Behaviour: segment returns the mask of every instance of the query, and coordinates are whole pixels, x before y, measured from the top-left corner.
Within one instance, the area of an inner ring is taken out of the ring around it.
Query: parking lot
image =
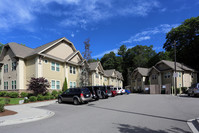
[[[15,125],[7,126],[0,127],[2,133],[13,133],[11,132],[20,133],[24,132],[35,133],[42,133],[46,132],[51,133],[63,133],[70,132],[79,133],[77,132],[86,133],[104,133],[113,132],[128,133],[135,132],[133,133],[152,132],[158,133],[175,132],[180,133],[191,132],[186,122],[190,119],[199,117],[199,105],[198,98],[182,97],[177,97],[169,95],[146,95],[133,94],[129,95],[124,95],[113,97],[106,99],[101,99],[97,101],[86,104],[75,106],[72,104],[65,104],[67,103],[60,104],[56,103],[48,106],[43,106],[42,108],[55,112],[54,116],[50,118],[28,123]]]

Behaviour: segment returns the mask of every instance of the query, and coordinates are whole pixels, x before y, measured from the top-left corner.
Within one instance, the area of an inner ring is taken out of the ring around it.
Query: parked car
[[[125,94],[125,88],[124,90],[121,86],[121,94]]]
[[[117,95],[121,95],[121,88],[115,87],[114,88],[114,89],[117,93]]]
[[[130,90],[125,89],[125,92],[127,95],[130,94]]]
[[[88,101],[92,100],[91,94],[88,88],[72,88],[68,89],[60,95],[58,97],[58,103],[67,102],[72,102],[76,105],[83,103],[88,103]]]
[[[114,89],[113,87],[110,87],[112,95],[112,97],[116,96],[117,94],[117,93]]]
[[[108,96],[111,97],[112,95],[112,87],[114,86],[105,86],[107,91]]]
[[[198,96],[199,94],[199,83],[195,83],[197,84],[192,84],[192,85],[188,90],[188,96]]]
[[[95,86],[86,86],[83,88],[88,88],[91,93],[91,96],[93,100],[99,100],[99,98],[96,94],[94,87]]]
[[[108,98],[107,90],[105,86],[93,86],[94,88],[94,92],[95,90],[96,95],[99,99],[103,99]]]

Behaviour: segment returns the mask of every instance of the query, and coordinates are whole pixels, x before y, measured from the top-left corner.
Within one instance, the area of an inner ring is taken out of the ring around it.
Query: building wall
[[[158,84],[158,72],[157,71],[153,69],[152,71],[151,69],[150,80],[151,81],[150,84]],[[154,79],[152,78],[154,74],[155,76],[156,74],[156,79]]]
[[[59,81],[60,81],[60,89],[62,89],[65,78],[64,71],[64,63],[59,62],[48,58],[44,58],[46,59],[42,60],[41,64],[42,66],[42,76],[47,79],[50,83],[51,86],[51,82],[52,80]],[[53,70],[51,70],[51,64],[52,62],[59,63],[59,71],[56,71],[56,64],[55,67],[55,71]],[[44,60],[47,60],[47,63],[44,62]],[[52,87],[48,88],[51,89],[51,88]]]
[[[46,51],[44,53],[57,57],[62,59],[66,59],[68,56],[74,52],[71,46],[69,46],[71,45],[65,42],[60,42],[62,43],[57,44]]]
[[[30,81],[31,77],[35,77],[35,66],[36,68],[35,63],[35,58],[31,58],[25,61],[25,63],[26,69],[25,67],[26,71],[26,77],[25,84],[28,84],[28,81]]]
[[[169,70],[167,71],[161,72],[162,85],[169,84],[173,83],[172,82],[173,75],[173,71]],[[170,77],[168,78],[169,77],[165,78],[165,74],[167,74],[170,73]]]
[[[77,66],[72,65],[68,64],[68,69],[69,67],[68,72],[68,84],[70,87],[70,82],[76,82],[76,86],[79,87],[79,82],[80,78],[79,80],[80,76],[80,68]],[[76,73],[75,74],[71,73],[70,72],[70,66],[77,68],[76,69]]]
[[[12,69],[12,62],[17,62],[17,61],[14,57],[14,55],[11,49],[8,49],[8,50],[5,55],[3,61],[1,62],[5,64],[2,66],[2,71],[3,77],[2,75],[3,79],[1,79],[2,86],[1,88],[3,91],[4,87],[4,82],[8,82],[8,89],[12,89],[12,81],[15,80],[16,80],[17,83],[17,69],[13,71],[12,71],[11,67]],[[8,65],[8,72],[6,73],[4,73],[4,67],[7,63]],[[18,89],[20,88],[15,88]],[[18,68],[18,65],[17,66]]]

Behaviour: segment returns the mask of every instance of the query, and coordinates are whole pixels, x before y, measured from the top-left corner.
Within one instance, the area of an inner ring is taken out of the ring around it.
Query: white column
[[[4,81],[3,77],[4,69],[4,64],[1,68],[1,90],[5,89],[4,88]]]
[[[25,64],[23,59],[19,59],[17,67],[17,89],[25,89],[24,86],[24,68]]]
[[[35,60],[35,74],[36,78],[42,77],[43,75],[42,61],[43,60],[38,58],[40,57],[36,57]]]

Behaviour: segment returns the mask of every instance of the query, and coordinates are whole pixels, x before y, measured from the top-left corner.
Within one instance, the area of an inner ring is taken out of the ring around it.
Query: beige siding
[[[69,61],[71,61],[77,63],[81,61],[81,59],[80,59],[78,54]]]
[[[42,61],[43,73],[43,77],[47,79],[50,83],[51,86],[51,82],[52,80],[59,81],[60,81],[60,89],[62,89],[64,81],[64,64],[60,62],[50,59],[46,59],[49,61],[47,63],[43,62]],[[52,62],[57,63],[59,64],[59,71],[56,71],[56,64],[55,65],[55,71],[53,70],[51,70],[51,64]],[[56,86],[55,87],[56,89]],[[50,88],[51,90],[51,87]]]
[[[25,82],[24,80],[26,86],[28,83],[29,80],[30,82],[31,77],[35,77],[35,58],[30,58],[32,59],[29,59],[25,61],[26,71],[26,77],[25,75],[26,79]]]
[[[8,82],[8,89],[12,89],[12,81],[15,80],[16,80],[17,83],[17,70],[12,71],[11,69],[12,65],[12,62],[16,62],[16,59],[12,57],[14,57],[13,51],[12,53],[11,49],[8,49],[8,50],[5,55],[3,61],[4,65],[8,64],[8,73],[4,73],[4,66],[2,67],[3,77],[2,84],[4,84],[4,82]],[[2,89],[4,89],[3,87]]]
[[[79,84],[79,76],[80,76],[79,72],[79,68],[77,66],[69,65],[68,68],[69,66],[68,73],[68,86],[70,86],[70,82],[74,82],[72,83],[76,82],[76,85],[78,88]],[[72,66],[76,68],[76,73],[75,74],[71,73],[70,72],[70,66]]]
[[[66,59],[68,56],[74,52],[70,45],[64,42],[63,44],[63,42],[58,44],[57,44],[51,48],[49,50],[45,51],[45,53],[51,55],[62,59]]]

